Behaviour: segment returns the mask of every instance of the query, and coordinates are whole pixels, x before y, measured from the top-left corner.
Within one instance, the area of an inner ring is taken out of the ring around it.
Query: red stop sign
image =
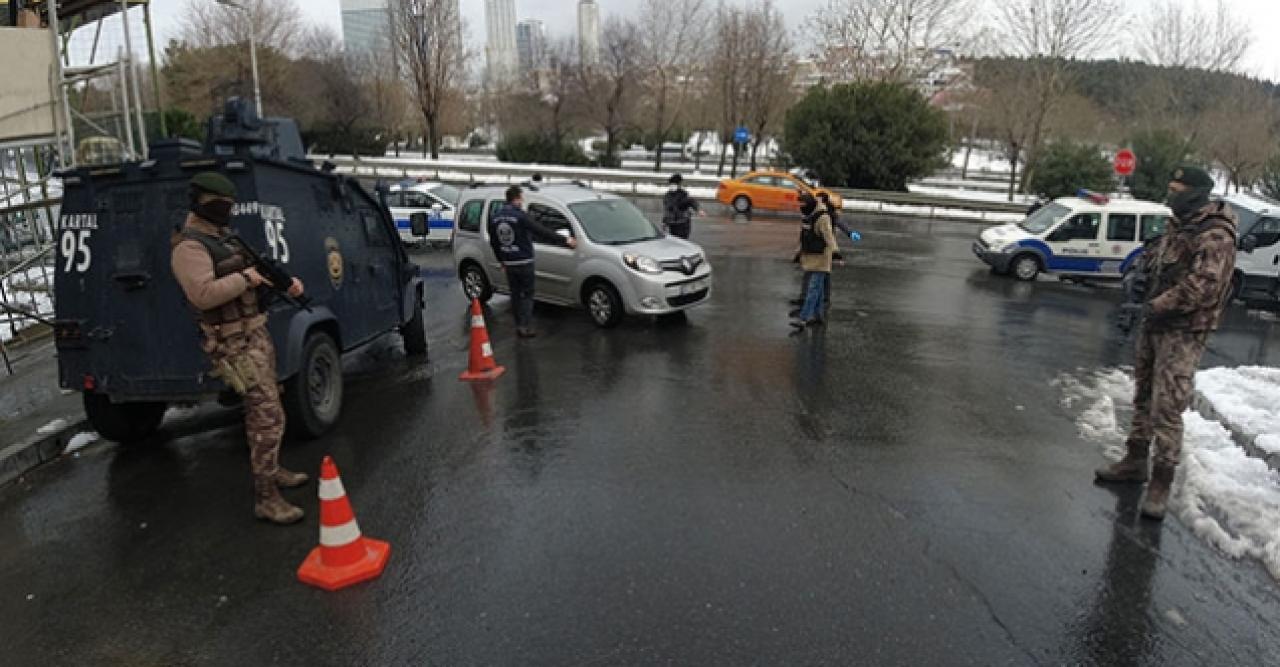
[[[1136,155],[1130,149],[1122,149],[1116,155],[1114,161],[1114,168],[1116,173],[1121,176],[1129,176],[1133,174],[1136,168]]]

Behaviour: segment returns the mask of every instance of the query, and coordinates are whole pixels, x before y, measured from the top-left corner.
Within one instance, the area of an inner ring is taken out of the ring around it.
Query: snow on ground
[[[100,437],[96,432],[81,432],[72,438],[64,450],[64,454],[69,454],[74,453],[86,447],[99,441]]]
[[[948,197],[967,200],[1000,203],[1010,203],[1006,192],[996,191],[989,189],[974,189],[962,187],[947,187],[924,184],[912,184],[908,186],[910,192],[924,195]],[[1033,195],[1015,194],[1014,203],[1029,204],[1036,199]]]
[[[1182,460],[1171,506],[1175,515],[1198,536],[1233,558],[1251,557],[1260,560],[1276,579],[1280,581],[1280,475],[1261,460],[1249,456],[1233,440],[1230,432],[1220,422],[1210,421],[1193,410],[1184,415],[1185,429]],[[1103,369],[1062,375],[1052,383],[1063,393],[1062,405],[1068,409],[1078,410],[1077,424],[1083,437],[1103,447],[1108,458],[1117,459],[1122,455],[1126,433],[1123,418],[1130,413],[1133,383],[1128,370]]]
[[[993,151],[979,149],[975,149],[970,152],[968,167],[970,171],[1003,173],[1007,175],[1011,167],[1009,161],[998,153]],[[960,150],[953,153],[951,163],[955,169],[963,169],[965,165],[965,150]]]
[[[1247,442],[1256,444],[1270,452],[1280,449],[1280,368],[1256,367],[1217,368],[1199,372],[1196,377],[1196,390],[1201,400],[1209,404],[1211,415],[1221,420]]]
[[[37,435],[46,436],[56,433],[66,428],[68,424],[65,419],[56,419],[37,429]]]

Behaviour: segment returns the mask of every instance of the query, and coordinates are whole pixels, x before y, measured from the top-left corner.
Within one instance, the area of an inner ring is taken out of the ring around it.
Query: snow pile
[[[1251,457],[1233,441],[1231,434],[1222,424],[1206,419],[1197,412],[1189,411],[1183,415],[1185,427],[1181,465],[1172,500],[1172,510],[1198,536],[1233,558],[1251,557],[1262,561],[1274,577],[1280,581],[1280,476],[1262,460]],[[1132,378],[1125,369],[1104,369],[1063,375],[1052,382],[1063,394],[1063,408],[1078,410],[1077,423],[1082,437],[1101,445],[1110,458],[1120,458],[1126,431],[1120,424],[1118,410],[1131,411]],[[1242,374],[1257,377],[1261,374],[1251,370]],[[1215,374],[1208,381],[1212,386],[1219,377]],[[1260,369],[1264,375],[1274,369]]]
[[[93,432],[81,432],[71,439],[64,450],[64,454],[71,454],[99,441],[100,438],[98,434]]]
[[[56,419],[39,428],[36,435],[45,436],[53,434],[67,428],[68,424],[65,419]]]
[[[1263,367],[1242,367],[1238,368],[1217,368],[1199,372],[1196,377],[1196,389],[1201,406],[1208,416],[1221,420],[1245,442],[1254,444],[1271,454],[1280,450],[1280,369]]]

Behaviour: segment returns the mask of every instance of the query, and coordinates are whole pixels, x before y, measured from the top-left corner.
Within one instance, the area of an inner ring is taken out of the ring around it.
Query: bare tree
[[[789,106],[792,98],[790,86],[793,78],[791,43],[787,33],[776,28],[785,21],[770,0],[762,0],[759,6],[752,9],[747,13],[744,25],[743,54],[745,61],[745,89],[743,114],[752,135],[750,165],[752,171],[756,170],[759,148],[774,130],[778,120]]]
[[[441,112],[449,98],[459,93],[469,55],[463,42],[463,22],[457,0],[392,0],[391,5],[394,42],[410,82],[410,91],[426,127],[426,143],[432,158],[438,158],[442,123]]]
[[[717,175],[723,176],[726,163],[729,141],[742,119],[747,100],[747,64],[743,56],[746,37],[746,14],[743,10],[721,4],[717,10],[712,58],[710,64],[710,81],[712,90],[720,110],[718,121],[722,141]],[[739,158],[739,148],[734,144],[734,172]]]
[[[640,74],[641,40],[637,26],[630,21],[613,17],[607,22],[602,32],[600,55],[597,64],[579,66],[581,93],[587,114],[605,135],[604,164],[614,166],[619,135],[631,121]]]
[[[1047,119],[1068,88],[1070,60],[1097,53],[1118,28],[1119,4],[1117,0],[1005,0],[997,16],[996,36],[1008,55],[1028,58],[1026,79],[1012,92],[1031,97],[1029,134],[1026,139],[1027,166],[1022,175],[1021,188],[1025,189],[1035,168],[1045,137]]]
[[[807,23],[808,32],[818,37],[817,55],[824,61],[828,69],[827,74],[838,80],[884,80],[911,81],[928,69],[928,61],[920,56],[941,48],[959,48],[969,41],[968,29],[973,23],[974,2],[970,0],[828,0],[824,9],[811,17]]]
[[[1236,191],[1253,186],[1261,175],[1262,171],[1276,144],[1276,136],[1273,132],[1276,122],[1276,110],[1269,97],[1241,84],[1239,90],[1225,99],[1221,104],[1204,115],[1204,142],[1207,154],[1222,166],[1228,175],[1227,189],[1234,187]]]
[[[206,48],[246,43],[253,34],[259,48],[272,49],[288,55],[296,55],[296,47],[300,46],[301,38],[308,35],[301,13],[293,0],[239,0],[244,9],[212,2],[195,2],[188,4],[181,22],[182,41],[191,47]]]
[[[694,94],[693,84],[707,54],[707,41],[709,12],[707,0],[644,0],[639,20],[639,30],[642,42],[642,67],[647,74],[644,81],[650,103],[650,127],[658,147],[654,170],[661,171],[664,157],[662,148]]]
[[[1254,36],[1251,26],[1244,15],[1232,11],[1224,0],[1218,0],[1212,9],[1198,9],[1180,0],[1158,0],[1139,25],[1139,52],[1144,60],[1156,65],[1184,68],[1196,68],[1214,71],[1235,71],[1253,44]]]

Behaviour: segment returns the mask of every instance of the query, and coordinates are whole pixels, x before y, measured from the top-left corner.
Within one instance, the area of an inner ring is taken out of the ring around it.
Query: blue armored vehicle
[[[210,120],[206,145],[182,139],[154,144],[146,161],[73,169],[62,174],[65,188],[58,229],[55,330],[61,386],[83,392],[86,416],[102,437],[123,442],[145,440],[157,430],[169,405],[213,398],[226,390],[201,351],[197,324],[170,269],[171,236],[188,214],[188,182],[195,173],[214,170],[233,180],[239,192],[231,224],[246,244],[304,282],[309,302],[304,305],[276,299],[270,309],[269,328],[275,344],[291,434],[317,438],[337,421],[343,397],[342,354],[398,330],[410,355],[427,354],[424,290],[419,270],[402,248],[396,226],[383,203],[354,180],[307,161],[296,125],[288,119],[259,119],[245,102],[231,99],[223,113]]]

